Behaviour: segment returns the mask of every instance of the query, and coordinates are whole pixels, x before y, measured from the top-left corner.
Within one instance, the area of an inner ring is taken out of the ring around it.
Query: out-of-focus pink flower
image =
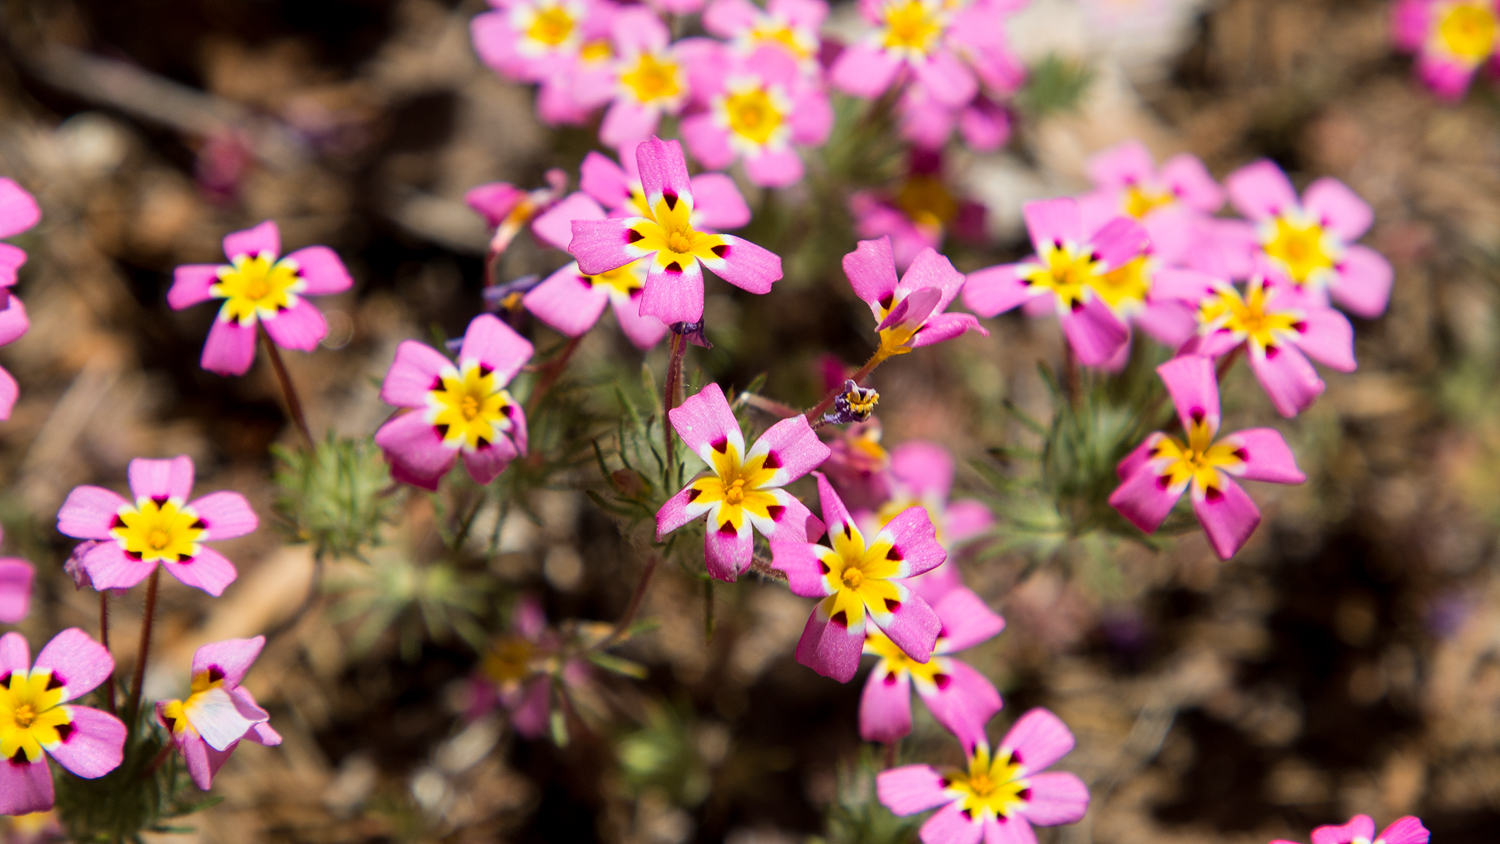
[[[242,128],[226,128],[209,133],[195,156],[194,171],[199,188],[210,201],[223,205],[230,204],[238,197],[243,180],[256,162],[251,140]]]
[[[771,540],[811,541],[823,532],[824,526],[803,503],[782,488],[821,465],[830,455],[802,414],[780,421],[765,431],[749,449],[721,388],[713,382],[669,412],[671,424],[683,441],[712,471],[695,479],[665,503],[657,515],[657,539],[701,517],[708,516],[705,541],[705,556],[708,573],[721,580],[733,582],[753,562],[753,533],[757,531]]]
[[[1149,152],[1140,141],[1129,141],[1095,155],[1089,162],[1089,172],[1098,190],[1079,198],[1086,228],[1101,226],[1117,216],[1128,216],[1141,221],[1151,238],[1153,256],[1168,266],[1179,266],[1198,238],[1198,222],[1217,212],[1224,204],[1225,194],[1198,158],[1184,153],[1168,159],[1158,171]]]
[[[856,294],[871,310],[881,342],[876,354],[887,357],[908,353],[913,349],[951,339],[971,330],[989,336],[972,314],[944,313],[945,308],[956,298],[965,280],[946,258],[929,247],[918,254],[898,282],[890,238],[883,237],[877,240],[860,241],[855,251],[843,256],[843,268]]]
[[[1285,173],[1274,163],[1264,159],[1241,168],[1225,179],[1232,204],[1254,224],[1227,224],[1226,235],[1235,232],[1254,257],[1253,271],[1264,274],[1271,283],[1293,284],[1316,298],[1332,297],[1333,301],[1352,313],[1365,318],[1379,317],[1386,308],[1394,275],[1390,263],[1374,249],[1354,243],[1372,226],[1373,210],[1341,181],[1326,177],[1314,181],[1299,198]]]
[[[1139,223],[1129,218],[1118,217],[1091,234],[1085,229],[1078,203],[1071,197],[1026,203],[1023,210],[1036,255],[1021,263],[996,266],[971,273],[962,293],[966,306],[982,316],[991,317],[1038,298],[1056,310],[1064,332],[1080,362],[1092,366],[1103,366],[1116,356],[1129,340],[1129,328],[1110,306],[1102,291],[1111,285],[1105,277],[1138,259],[1149,246],[1149,237]]]
[[[167,301],[175,311],[212,299],[224,299],[204,346],[201,362],[203,368],[222,375],[243,375],[250,367],[254,358],[258,323],[279,347],[311,352],[328,333],[327,323],[319,310],[303,297],[311,295],[330,295],[348,290],[354,283],[336,252],[325,246],[309,246],[278,259],[281,246],[279,231],[274,221],[267,221],[253,228],[226,236],[222,245],[230,265],[186,265],[177,267]]]
[[[890,498],[880,506],[875,515],[881,526],[909,507],[920,506],[927,510],[936,528],[938,541],[946,548],[983,533],[994,523],[994,515],[987,506],[975,499],[949,500],[955,469],[953,459],[948,450],[935,443],[923,441],[908,441],[890,452]]]
[[[820,599],[808,620],[796,650],[797,661],[843,683],[854,677],[867,633],[877,628],[904,654],[916,663],[928,663],[942,623],[928,603],[902,582],[932,569],[946,560],[946,553],[934,538],[935,531],[924,509],[911,508],[883,527],[867,542],[851,515],[821,472],[816,474],[823,514],[832,547],[801,541],[771,541],[772,567],[785,573],[792,593]]]
[[[23,304],[9,290],[17,282],[17,272],[27,259],[26,253],[18,247],[0,241],[0,345],[11,343],[23,336],[29,328],[29,320]],[[41,218],[40,209],[32,196],[15,182],[7,178],[0,178],[0,239],[12,237],[34,227]],[[18,396],[18,386],[13,376],[4,368],[0,368],[0,421],[8,419]]]
[[[1347,318],[1318,299],[1289,286],[1266,287],[1259,276],[1252,279],[1243,294],[1232,284],[1189,270],[1163,270],[1159,277],[1158,289],[1197,305],[1198,334],[1181,351],[1218,358],[1244,345],[1248,353],[1248,363],[1278,411],[1289,419],[1308,407],[1326,388],[1308,357],[1344,373],[1356,370],[1352,327]]]
[[[1345,824],[1337,826],[1329,825],[1319,827],[1313,830],[1311,837],[1313,844],[1427,844],[1430,839],[1430,833],[1416,816],[1405,816],[1394,821],[1376,836],[1374,820],[1368,815],[1357,815]],[[1296,844],[1292,842],[1278,840],[1270,844]]]
[[[1479,68],[1487,62],[1496,62],[1497,37],[1500,33],[1500,9],[1494,0],[1399,0],[1393,8],[1393,40],[1399,49],[1416,55],[1415,72],[1442,99],[1456,101],[1462,97]]]
[[[866,422],[851,424],[838,433],[829,444],[830,456],[822,468],[842,499],[852,510],[873,510],[881,506],[891,495],[889,472],[890,456],[880,443],[882,430],[878,419],[873,418]]]
[[[26,560],[18,558],[0,558],[0,623],[17,624],[28,615],[31,594],[35,571],[34,566]],[[0,531],[1,539],[4,531]]]
[[[476,52],[485,64],[511,80],[541,83],[536,102],[539,117],[549,124],[583,123],[592,107],[577,102],[574,89],[578,79],[601,71],[613,54],[608,40],[616,5],[606,0],[493,0],[496,10],[477,15],[471,22],[471,35]]]
[[[461,457],[472,478],[481,485],[490,483],[514,458],[527,452],[527,429],[524,411],[505,388],[533,353],[533,345],[493,315],[481,314],[469,324],[455,363],[430,346],[411,340],[400,343],[379,395],[385,403],[409,410],[383,425],[374,436],[390,463],[393,479],[434,491],[441,479]]]
[[[616,12],[610,24],[615,56],[607,65],[607,73],[577,74],[574,84],[575,98],[579,105],[590,109],[609,103],[599,130],[600,141],[607,146],[618,148],[652,137],[662,116],[679,114],[689,101],[691,94],[689,67],[696,61],[695,53],[716,48],[717,44],[704,39],[689,39],[673,44],[669,30],[656,13],[645,7],[627,7]]]
[[[981,94],[960,108],[954,108],[935,98],[923,87],[911,87],[906,90],[898,102],[897,113],[901,135],[918,147],[932,151],[940,150],[957,128],[966,146],[977,151],[988,152],[998,149],[1009,140],[1012,128],[1011,112],[995,99]]]
[[[239,685],[266,642],[262,635],[249,639],[226,640],[202,646],[195,653],[192,664],[191,694],[184,700],[158,701],[155,708],[157,719],[170,732],[173,743],[183,758],[193,781],[202,790],[209,791],[214,776],[228,759],[242,739],[269,746],[279,745],[283,739],[269,724],[269,714],[258,705],[251,693]]]
[[[1185,355],[1164,363],[1157,370],[1171,395],[1186,436],[1184,441],[1160,432],[1152,434],[1117,466],[1122,483],[1110,496],[1109,503],[1140,529],[1150,534],[1159,527],[1183,493],[1191,487],[1193,508],[1219,558],[1227,560],[1240,548],[1259,524],[1261,513],[1234,478],[1298,485],[1305,480],[1280,432],[1267,428],[1246,429],[1219,439],[1220,407],[1213,360],[1203,356]]]
[[[559,664],[560,642],[556,634],[549,630],[544,610],[535,596],[524,595],[518,599],[512,620],[510,632],[496,639],[482,658],[472,689],[472,697],[468,716],[472,721],[499,705],[508,711],[513,728],[524,737],[534,739],[547,733],[554,700],[553,689],[555,682],[572,687],[588,682],[590,672],[586,663],[579,659],[568,659]]]
[[[1032,825],[1049,826],[1078,822],[1088,810],[1089,796],[1086,785],[1073,773],[1044,771],[1074,747],[1074,737],[1063,722],[1046,709],[1033,709],[1022,715],[993,754],[984,740],[965,748],[969,758],[967,770],[951,770],[940,773],[929,765],[908,765],[884,771],[877,776],[877,794],[881,803],[899,817],[941,807],[920,829],[922,844],[977,844],[982,839],[992,844],[1035,841]]]
[[[795,59],[782,49],[764,48],[742,59],[726,51],[722,62],[714,62],[697,75],[697,82],[703,86],[708,108],[684,118],[680,130],[691,154],[708,169],[724,169],[741,158],[751,183],[768,187],[786,187],[800,181],[804,172],[802,159],[792,145],[816,146],[825,143],[833,125],[833,113],[826,93],[819,82],[800,73]]]
[[[584,274],[599,275],[643,259],[650,261],[639,313],[656,317],[666,324],[700,321],[703,313],[703,266],[733,285],[757,294],[765,294],[782,275],[780,257],[739,237],[697,230],[692,222],[695,201],[680,144],[654,138],[638,147],[637,158],[648,214],[617,219],[571,221],[573,236],[569,248]]]
[[[905,270],[923,250],[940,248],[948,234],[967,240],[982,240],[984,236],[984,208],[982,204],[955,197],[942,175],[942,156],[932,151],[916,148],[911,152],[909,176],[892,192],[858,191],[850,195],[849,206],[857,235],[862,239],[890,238],[897,269]]]
[[[133,459],[127,469],[133,501],[101,487],[85,485],[74,488],[58,512],[58,530],[67,536],[96,541],[80,562],[95,589],[127,589],[144,580],[160,564],[182,583],[217,597],[238,575],[232,562],[201,543],[246,535],[258,528],[258,519],[243,495],[230,491],[214,492],[188,503],[194,480],[194,464],[188,456],[167,460]]]
[[[749,0],[715,0],[707,6],[702,18],[703,26],[708,32],[729,42],[729,48],[746,57],[767,46],[783,51],[797,63],[801,72],[810,75],[818,74],[819,30],[828,13],[828,4],[822,0],[769,0],[764,9]]]
[[[55,810],[36,812],[10,817],[0,818],[0,840],[7,844],[45,844],[49,842],[60,842],[66,840],[65,830],[58,820]]]
[[[864,740],[893,743],[911,732],[911,691],[913,686],[937,721],[956,735],[967,748],[984,740],[984,726],[1002,706],[1001,696],[987,677],[950,655],[981,643],[999,634],[1006,623],[972,591],[957,582],[928,581],[926,575],[906,581],[913,591],[931,605],[942,625],[928,662],[916,662],[883,633],[867,629],[864,652],[880,657],[870,674],[860,699],[860,734]]]
[[[69,703],[111,679],[115,664],[107,649],[77,628],[68,629],[54,637],[31,664],[27,640],[15,631],[0,637],[0,713],[6,713],[0,724],[0,753],[6,758],[0,764],[0,815],[22,815],[46,811],[54,805],[52,773],[45,757],[49,755],[71,773],[87,779],[99,778],[120,766],[127,731],[120,719],[99,710]]]

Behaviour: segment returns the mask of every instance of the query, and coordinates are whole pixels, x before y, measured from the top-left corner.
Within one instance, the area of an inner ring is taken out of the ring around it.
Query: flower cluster
[[[1500,7],[1492,0],[1400,0],[1393,6],[1392,37],[1399,50],[1416,55],[1415,73],[1440,97],[1451,102],[1463,96],[1477,72],[1487,65],[1493,67],[1497,59],[1497,38],[1500,34]]]

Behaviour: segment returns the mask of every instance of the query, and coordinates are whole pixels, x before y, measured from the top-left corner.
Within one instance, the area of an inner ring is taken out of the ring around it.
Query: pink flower
[[[1196,244],[1200,220],[1217,212],[1224,204],[1225,194],[1198,158],[1187,154],[1174,155],[1158,171],[1147,148],[1140,141],[1129,141],[1095,155],[1089,162],[1089,172],[1098,190],[1079,199],[1087,228],[1092,220],[1097,226],[1122,215],[1139,220],[1150,235],[1153,255],[1167,265],[1178,265]]]
[[[931,607],[909,587],[899,582],[931,570],[948,556],[935,539],[935,530],[925,511],[915,507],[899,515],[867,541],[823,474],[816,473],[823,512],[832,548],[811,542],[771,540],[772,567],[787,574],[790,591],[801,596],[821,598],[810,616],[796,650],[797,661],[843,683],[854,677],[870,622],[902,652],[916,663],[928,663],[942,624]]]
[[[711,63],[699,76],[708,100],[707,109],[684,118],[680,129],[690,152],[708,169],[724,169],[741,157],[751,183],[767,187],[787,187],[801,180],[804,173],[803,161],[791,145],[819,146],[827,140],[834,121],[827,94],[819,83],[800,73],[796,61],[782,49],[765,48],[745,58],[736,58],[726,52],[723,62]]]
[[[605,0],[492,0],[497,11],[484,12],[471,20],[471,34],[475,50],[482,61],[501,75],[512,80],[541,83],[537,98],[538,115],[549,124],[585,122],[590,107],[578,103],[574,94],[575,80],[607,61],[611,54],[608,42],[616,6]]]
[[[580,189],[607,209],[610,217],[650,217],[651,211],[646,201],[638,166],[638,152],[641,144],[630,144],[621,150],[620,165],[598,152],[587,153],[580,167]],[[722,231],[740,228],[751,220],[751,210],[731,177],[721,173],[702,173],[689,179],[694,205],[689,221],[698,231]],[[567,239],[571,231],[549,236],[552,240]]]
[[[820,69],[817,60],[820,47],[819,30],[829,11],[827,3],[822,0],[769,0],[764,9],[749,0],[714,0],[706,9],[702,18],[703,27],[710,33],[729,42],[729,47],[740,55],[748,56],[768,46],[782,51],[796,62],[803,73],[816,76]]]
[[[669,30],[655,12],[643,7],[630,7],[616,11],[610,23],[615,56],[607,65],[607,73],[579,74],[574,83],[575,98],[580,106],[590,109],[610,102],[599,129],[599,139],[604,145],[617,148],[652,137],[663,115],[678,115],[690,98],[689,67],[695,58],[695,50],[709,48],[708,41],[690,39],[673,45]]]
[[[1110,496],[1109,503],[1140,529],[1150,534],[1156,530],[1185,491],[1191,486],[1193,508],[1219,558],[1227,560],[1241,547],[1260,522],[1259,509],[1233,478],[1290,484],[1306,481],[1280,432],[1267,428],[1246,429],[1218,439],[1220,419],[1219,397],[1212,359],[1185,354],[1157,368],[1173,400],[1186,436],[1186,442],[1159,432],[1152,434],[1116,467],[1122,483]]]
[[[1440,98],[1453,101],[1460,99],[1466,91],[1474,75],[1483,64],[1496,61],[1497,36],[1500,32],[1500,9],[1493,0],[1398,0],[1393,9],[1393,40],[1401,51],[1416,54],[1416,73]]]
[[[554,682],[576,687],[588,681],[589,673],[588,665],[580,659],[565,659],[559,671],[556,658],[560,644],[557,635],[549,630],[543,608],[534,595],[523,595],[517,602],[510,633],[497,639],[482,658],[479,673],[475,680],[469,716],[472,721],[500,704],[509,712],[511,723],[517,733],[527,738],[538,738],[547,732],[553,705]]]
[[[565,265],[524,295],[522,304],[546,324],[570,337],[582,336],[597,322],[607,305],[612,307],[622,330],[634,345],[643,350],[652,348],[667,334],[669,327],[656,317],[640,315],[640,300],[645,286],[648,261],[639,260],[619,268],[592,276],[582,273],[576,262]],[[541,242],[565,250],[571,237],[572,220],[597,220],[605,218],[605,212],[590,195],[581,192],[570,195],[533,222],[533,231]]]
[[[1309,407],[1326,387],[1307,357],[1345,373],[1356,370],[1352,327],[1347,318],[1320,301],[1289,286],[1266,287],[1260,277],[1252,278],[1243,294],[1231,284],[1190,270],[1163,270],[1158,288],[1197,306],[1198,334],[1182,351],[1216,358],[1244,345],[1248,351],[1248,363],[1278,411],[1289,419]]]
[[[963,290],[964,304],[982,316],[992,317],[1034,299],[1054,305],[1065,333],[1080,362],[1098,367],[1113,359],[1129,340],[1129,328],[1111,308],[1102,291],[1111,285],[1105,277],[1140,257],[1149,246],[1149,237],[1140,224],[1128,218],[1116,218],[1091,235],[1086,234],[1078,202],[1071,197],[1026,203],[1023,210],[1036,255],[1021,263],[996,266],[971,273]]]
[[[410,410],[384,424],[374,436],[391,465],[393,479],[433,491],[461,456],[470,476],[481,485],[490,483],[514,458],[527,452],[527,429],[524,411],[504,388],[532,355],[534,346],[493,315],[481,314],[470,322],[455,362],[425,344],[410,340],[401,342],[383,383],[380,396],[385,403]]]
[[[1312,844],[1427,844],[1431,835],[1419,819],[1413,816],[1399,818],[1388,826],[1376,837],[1374,820],[1366,815],[1357,815],[1341,826],[1325,825],[1312,831]],[[1295,844],[1287,841],[1275,841],[1270,844]]]
[[[918,254],[902,278],[898,282],[890,238],[883,237],[877,240],[859,241],[855,251],[843,256],[843,268],[856,294],[871,310],[880,340],[878,355],[887,357],[908,353],[914,349],[952,339],[972,329],[987,337],[989,332],[980,326],[976,317],[968,314],[944,313],[944,309],[956,298],[965,280],[946,257],[929,248]]]
[[[503,230],[508,228],[517,231],[526,222],[539,213],[553,206],[566,191],[568,180],[567,172],[554,167],[545,173],[546,186],[529,191],[506,182],[493,182],[480,185],[466,192],[465,201],[473,210],[484,216],[489,227]]]
[[[865,422],[850,424],[838,432],[830,443],[830,456],[822,468],[841,497],[851,507],[862,510],[872,510],[881,506],[891,495],[889,474],[890,456],[881,445],[882,429],[878,418],[872,418]]]
[[[666,502],[657,514],[657,540],[702,516],[708,515],[705,543],[706,568],[715,578],[732,582],[752,564],[754,531],[772,540],[810,540],[821,534],[825,526],[796,498],[782,488],[821,465],[830,453],[801,414],[782,420],[766,430],[747,452],[742,432],[719,385],[711,383],[668,413],[671,423],[686,445],[712,469],[697,478]]]
[[[33,565],[24,559],[14,558],[0,558],[0,623],[15,624],[23,620],[28,614],[33,580],[35,571]],[[0,531],[1,538],[4,531]]]
[[[1232,203],[1255,226],[1239,225],[1240,236],[1255,257],[1256,271],[1265,274],[1270,282],[1294,284],[1313,296],[1332,299],[1347,310],[1361,317],[1374,318],[1385,312],[1393,279],[1391,264],[1375,250],[1354,243],[1368,230],[1374,217],[1370,207],[1340,181],[1325,177],[1312,182],[1299,200],[1288,178],[1276,164],[1264,159],[1237,170],[1225,180]]]
[[[209,333],[201,359],[202,368],[223,375],[243,375],[254,360],[257,324],[261,325],[274,343],[284,348],[311,352],[327,334],[327,325],[321,313],[303,296],[336,294],[350,288],[353,282],[339,257],[326,246],[310,246],[278,259],[281,246],[279,231],[274,221],[267,221],[253,228],[225,236],[223,246],[229,265],[188,265],[177,267],[167,301],[175,311],[215,298],[225,300]]]
[[[269,714],[258,705],[251,693],[239,685],[265,643],[263,635],[249,639],[232,639],[205,645],[196,650],[192,664],[191,692],[187,699],[160,701],[155,704],[156,719],[171,733],[172,742],[182,756],[194,783],[203,791],[210,790],[213,777],[228,759],[242,739],[268,746],[280,745],[282,738],[269,724]]]
[[[967,748],[984,741],[984,726],[1002,706],[1001,696],[988,679],[971,667],[950,655],[983,642],[1002,632],[1005,622],[973,592],[955,581],[930,581],[925,575],[908,581],[912,590],[930,604],[941,624],[930,658],[924,663],[915,661],[883,633],[867,631],[863,652],[879,656],[863,690],[860,707],[860,735],[864,740],[893,743],[911,732],[911,691],[912,685],[939,723],[955,734]]]
[[[1089,798],[1087,787],[1074,773],[1044,771],[1074,747],[1074,737],[1063,722],[1046,709],[1033,709],[1024,714],[1013,726],[992,756],[985,740],[966,747],[969,759],[967,770],[952,770],[942,773],[927,765],[909,765],[884,771],[877,776],[877,795],[882,803],[899,817],[943,807],[923,824],[919,834],[923,844],[968,844],[1035,841],[1032,825],[1049,826],[1078,822],[1088,810]]]
[[[194,481],[194,464],[188,456],[168,460],[133,459],[127,470],[133,503],[105,488],[85,485],[74,488],[58,512],[58,530],[65,535],[86,540],[98,540],[80,561],[95,590],[130,588],[150,575],[159,563],[179,581],[217,597],[238,575],[230,560],[201,543],[246,535],[258,528],[258,519],[242,494],[220,490],[187,503]]]
[[[942,446],[927,441],[910,441],[892,450],[890,458],[891,496],[879,509],[877,516],[880,524],[884,524],[908,508],[918,506],[924,507],[935,525],[937,540],[946,548],[983,533],[995,522],[990,508],[976,499],[949,500],[955,469],[952,455]]]
[[[29,321],[24,306],[9,290],[17,281],[17,272],[27,259],[26,253],[17,247],[0,242],[0,345],[10,344],[24,335],[29,328]],[[34,227],[40,218],[40,211],[33,197],[16,183],[8,178],[0,178],[0,238],[12,237]],[[18,386],[13,376],[4,368],[0,368],[0,421],[8,419],[18,396]]]
[[[120,719],[92,708],[68,704],[111,678],[115,664],[107,649],[75,627],[61,632],[46,645],[32,666],[26,639],[15,631],[0,637],[0,756],[0,815],[19,815],[49,810],[54,804],[52,773],[43,752],[51,756],[72,774],[88,779],[100,778],[120,765],[127,731]]]
[[[653,138],[638,147],[637,156],[648,213],[644,216],[599,220],[573,220],[570,248],[584,274],[598,275],[645,258],[651,258],[639,313],[654,316],[668,324],[699,321],[703,313],[703,266],[708,267],[727,282],[761,295],[783,276],[780,257],[739,237],[696,230],[692,220],[695,203],[680,144]]]
[[[1024,70],[1007,45],[1003,16],[1019,4],[990,0],[953,4],[932,0],[861,0],[860,11],[876,28],[841,54],[829,70],[831,83],[847,93],[866,98],[876,98],[894,84],[903,84],[905,77],[897,78],[903,69],[910,74],[912,86],[922,88],[926,96],[955,110],[969,103],[979,91],[981,83],[1000,95],[1012,92],[1024,77]]]
[[[933,151],[916,148],[910,154],[909,175],[893,192],[855,191],[849,197],[849,210],[853,216],[856,234],[863,240],[890,236],[897,269],[906,269],[923,249],[942,247],[946,233],[968,240],[982,241],[984,237],[984,208],[981,204],[955,197],[943,179],[943,158]]]
[[[900,134],[919,148],[937,151],[944,146],[956,128],[965,144],[976,151],[987,152],[997,150],[1007,142],[1011,134],[1012,120],[1009,110],[999,102],[982,94],[960,108],[955,108],[934,97],[924,87],[910,87],[902,95],[897,108]]]

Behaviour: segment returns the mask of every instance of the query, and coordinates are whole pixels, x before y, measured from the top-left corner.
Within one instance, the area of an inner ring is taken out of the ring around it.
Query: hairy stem
[[[889,356],[882,347],[876,351],[857,372],[850,376],[848,380],[852,380],[858,385],[863,386],[862,382]],[[816,423],[828,409],[844,391],[843,385],[834,389],[817,404],[804,414],[809,423]]]
[[[100,642],[106,651],[110,652],[109,635],[109,623],[108,590],[101,590],[99,594],[100,600]],[[118,716],[117,708],[115,682],[112,672],[110,677],[105,681],[105,690],[107,707],[110,714]]]
[[[643,571],[628,604],[625,612],[615,625],[610,635],[600,642],[594,649],[601,650],[610,646],[620,639],[633,622],[638,613],[650,582],[659,562],[659,557],[653,554],[647,558]]]
[[[265,348],[292,419],[302,436],[306,447],[311,450],[315,444],[306,419],[300,399],[287,371],[277,346],[271,339],[262,325],[258,327],[258,333]]]
[[[138,719],[148,658],[160,579],[161,568],[158,564],[153,570],[148,581],[139,647],[135,666],[130,706],[127,711],[129,717],[128,726],[133,732]]]
[[[582,342],[582,335],[570,339],[561,352],[551,360],[543,366],[536,385],[528,399],[526,411],[528,417],[535,413],[540,404],[541,400],[562,374],[570,360]]]
[[[678,471],[676,459],[676,444],[677,434],[670,421],[669,414],[680,402],[682,371],[687,341],[685,336],[674,330],[671,337],[670,355],[667,374],[664,387],[663,403],[664,411],[663,425],[666,453],[666,463],[669,481],[675,480]]]

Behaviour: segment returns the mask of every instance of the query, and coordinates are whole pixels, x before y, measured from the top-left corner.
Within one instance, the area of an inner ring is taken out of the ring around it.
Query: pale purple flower
[[[204,645],[196,650],[192,663],[191,691],[186,700],[158,701],[155,706],[156,719],[170,732],[173,744],[182,756],[193,782],[203,791],[210,790],[213,777],[228,759],[242,739],[268,746],[280,745],[282,738],[269,724],[269,715],[240,683],[265,644],[264,635],[248,639],[232,639]]]

